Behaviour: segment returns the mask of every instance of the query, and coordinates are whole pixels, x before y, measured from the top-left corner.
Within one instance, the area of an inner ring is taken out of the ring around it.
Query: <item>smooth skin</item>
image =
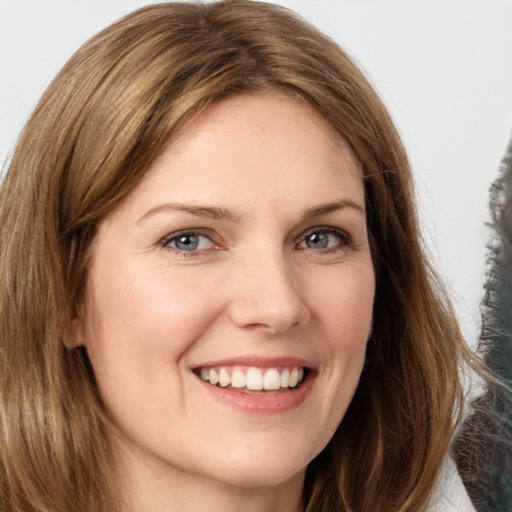
[[[133,192],[101,222],[94,245],[85,302],[66,345],[86,347],[105,404],[117,424],[113,440],[122,464],[121,481],[127,511],[191,512],[195,511],[297,512],[300,506],[305,467],[325,446],[339,425],[356,389],[364,363],[366,346],[371,330],[375,281],[366,228],[363,182],[359,165],[347,144],[316,111],[299,99],[271,94],[239,95],[220,101],[179,132]],[[300,358],[309,364],[308,391],[298,404],[279,412],[254,412],[219,398],[197,374],[197,369],[214,361],[249,357],[265,365],[276,358]]]

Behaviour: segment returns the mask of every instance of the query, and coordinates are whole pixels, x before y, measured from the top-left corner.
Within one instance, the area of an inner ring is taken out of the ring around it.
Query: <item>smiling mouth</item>
[[[305,379],[307,375],[308,369],[303,367],[269,368],[247,367],[223,367],[201,368],[194,372],[204,381],[217,387],[229,389],[242,392],[280,392],[299,387]]]

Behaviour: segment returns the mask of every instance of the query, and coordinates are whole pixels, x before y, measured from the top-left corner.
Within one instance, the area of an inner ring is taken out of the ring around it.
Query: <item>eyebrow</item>
[[[177,203],[166,203],[164,204],[158,205],[152,208],[136,221],[138,223],[154,215],[162,212],[171,211],[186,212],[201,218],[215,220],[227,220],[233,222],[240,222],[240,217],[229,210],[223,208],[204,206],[195,206]]]
[[[347,208],[353,209],[365,216],[365,211],[364,207],[353,201],[349,199],[345,199],[333,202],[322,205],[308,209],[304,212],[303,217],[304,220],[309,220],[316,217],[329,214],[336,211]]]
[[[226,220],[235,223],[240,222],[242,217],[228,209],[216,207],[204,206],[197,206],[178,203],[165,203],[156,206],[147,211],[144,215],[137,220],[138,223],[156,214],[163,212],[171,211],[185,212],[204,219],[215,220]],[[349,199],[343,199],[343,200],[331,202],[326,204],[313,207],[304,211],[301,217],[305,221],[310,220],[316,217],[329,214],[342,209],[349,208],[355,210],[365,216],[365,209],[357,203]]]

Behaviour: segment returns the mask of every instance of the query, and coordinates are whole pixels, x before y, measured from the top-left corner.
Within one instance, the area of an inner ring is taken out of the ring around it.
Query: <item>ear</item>
[[[75,316],[71,321],[67,323],[67,327],[63,329],[62,340],[65,347],[71,350],[85,345],[85,330],[82,319],[78,316]]]

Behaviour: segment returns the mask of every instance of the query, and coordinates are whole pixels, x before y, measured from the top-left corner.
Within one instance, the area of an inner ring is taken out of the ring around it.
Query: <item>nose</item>
[[[291,266],[282,254],[260,254],[241,264],[236,274],[233,285],[233,294],[229,309],[231,319],[239,328],[247,328],[258,329],[272,333],[283,333],[297,325],[305,325],[311,316],[311,311],[301,296],[300,275]]]

